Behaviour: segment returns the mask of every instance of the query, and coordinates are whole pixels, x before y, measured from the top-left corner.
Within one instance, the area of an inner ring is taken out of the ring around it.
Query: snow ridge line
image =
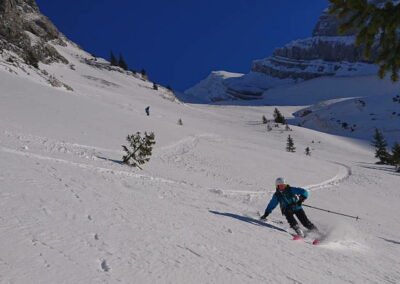
[[[0,151],[13,154],[19,155],[24,157],[50,161],[57,162],[78,167],[89,170],[94,170],[101,173],[106,173],[114,175],[118,175],[150,180],[159,181],[165,183],[175,184],[180,183],[175,181],[158,177],[154,177],[146,175],[128,172],[129,171],[116,170],[108,168],[101,167],[95,166],[88,164],[74,162],[58,158],[55,158],[32,153],[30,153],[3,147],[0,146]]]

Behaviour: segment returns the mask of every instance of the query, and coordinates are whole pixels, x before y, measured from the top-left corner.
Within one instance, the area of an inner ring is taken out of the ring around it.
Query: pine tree
[[[128,147],[122,145],[123,149],[126,153],[123,157],[123,162],[131,166],[136,167],[143,169],[139,166],[149,161],[152,154],[152,147],[155,143],[154,139],[155,139],[154,133],[149,133],[145,132],[143,137],[140,132],[135,133],[137,134],[132,135],[128,135],[126,139],[129,143]],[[127,148],[130,147],[130,149]]]
[[[285,124],[286,123],[286,119],[285,118],[277,108],[274,109],[274,115],[273,113],[274,119],[274,121],[277,123]]]
[[[393,146],[392,149],[392,153],[390,161],[391,161],[391,164],[395,166],[398,172],[400,169],[400,145],[397,141]]]
[[[400,62],[400,36],[399,32],[400,26],[400,3],[395,4],[391,1],[387,1],[384,6],[379,6],[367,0],[328,0],[331,2],[330,13],[335,14],[344,21],[339,28],[339,33],[345,33],[346,31],[357,30],[356,46],[364,46],[364,57],[371,60],[372,54],[372,50],[377,46],[377,57],[374,63],[380,66],[378,74],[381,79],[389,72],[391,72],[391,79],[396,82],[399,78]]]
[[[379,159],[379,163],[378,161],[377,164],[388,164],[390,160],[390,154],[386,151],[387,144],[381,132],[377,129],[375,129],[375,133],[373,137],[374,140],[373,140],[372,144],[375,148],[375,157]]]
[[[286,151],[289,152],[295,152],[295,148],[296,149],[294,145],[294,142],[290,135],[289,135],[287,139]]]
[[[267,118],[263,115],[262,118],[262,122],[263,124],[267,124],[268,122]]]
[[[123,57],[122,54],[119,55],[118,66],[125,70],[128,70],[128,66]]]
[[[153,83],[153,88],[154,90],[158,90],[158,85],[155,83]]]
[[[311,151],[309,147],[306,147],[305,149],[305,153],[307,156],[311,156]]]
[[[182,127],[183,123],[181,119],[180,118],[178,121],[178,125],[181,125]]]
[[[110,64],[113,66],[118,66],[118,61],[114,55],[112,51],[110,53],[110,57],[109,61],[110,59]]]

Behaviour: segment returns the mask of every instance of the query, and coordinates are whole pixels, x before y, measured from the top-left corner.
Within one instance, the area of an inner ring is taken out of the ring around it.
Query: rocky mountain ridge
[[[66,38],[48,18],[42,14],[35,0],[0,0],[0,68],[8,72],[37,82],[46,84],[69,91],[81,91],[77,84],[78,78],[86,78],[88,86],[96,82],[103,88],[112,86],[117,87],[119,83],[115,83],[107,77],[116,75],[116,81],[122,77],[126,77],[133,81],[133,84],[146,86],[151,83],[145,75],[131,71],[127,71],[118,66],[114,66],[106,60],[97,57],[81,49],[78,45]],[[157,86],[159,96],[172,101],[177,100],[173,92],[162,86]],[[87,75],[96,69],[101,77]],[[68,77],[73,77],[77,79],[68,81]]]
[[[263,99],[262,93],[276,86],[300,82],[324,76],[355,76],[375,74],[377,70],[376,66],[364,58],[362,47],[355,47],[355,30],[340,36],[338,29],[340,22],[336,16],[330,15],[327,8],[321,15],[312,32],[312,37],[293,41],[282,47],[276,49],[270,57],[253,61],[251,65],[250,73],[244,75],[240,77],[219,79],[223,77],[217,72],[212,73],[207,79],[185,92],[188,96],[204,97],[204,100],[209,102],[225,100],[243,100]],[[216,85],[217,80],[219,85],[218,92],[214,95],[214,91],[206,88],[209,81]],[[373,0],[377,4],[382,4],[389,0]],[[225,95],[221,95],[221,89],[225,89]]]

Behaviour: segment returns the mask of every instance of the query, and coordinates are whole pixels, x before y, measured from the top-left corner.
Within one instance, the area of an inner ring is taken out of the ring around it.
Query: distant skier
[[[284,178],[280,177],[275,180],[276,187],[276,191],[273,195],[265,211],[264,215],[259,218],[264,221],[267,217],[276,207],[279,203],[281,210],[282,214],[285,216],[291,228],[295,231],[297,235],[304,237],[304,233],[299,226],[298,223],[294,217],[294,215],[298,218],[302,225],[311,231],[318,232],[318,230],[315,225],[310,222],[305,213],[301,205],[308,197],[308,193],[305,189],[296,187],[292,187],[285,182]]]
[[[149,109],[151,108],[148,106],[145,108],[145,111],[148,117],[150,114]]]

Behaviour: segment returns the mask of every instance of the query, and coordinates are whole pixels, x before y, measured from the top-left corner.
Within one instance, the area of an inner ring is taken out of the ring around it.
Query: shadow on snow
[[[209,210],[210,213],[223,216],[229,217],[245,222],[258,226],[263,226],[272,229],[277,230],[283,232],[287,232],[287,231],[279,227],[263,222],[259,220],[248,217],[235,214],[231,213],[225,213]]]
[[[400,242],[398,241],[388,239],[381,237],[380,238],[387,242],[395,244],[400,245]]]
[[[103,160],[112,162],[122,165],[124,164],[124,162],[120,160],[116,160],[107,158],[106,157],[96,156],[98,158]]]

